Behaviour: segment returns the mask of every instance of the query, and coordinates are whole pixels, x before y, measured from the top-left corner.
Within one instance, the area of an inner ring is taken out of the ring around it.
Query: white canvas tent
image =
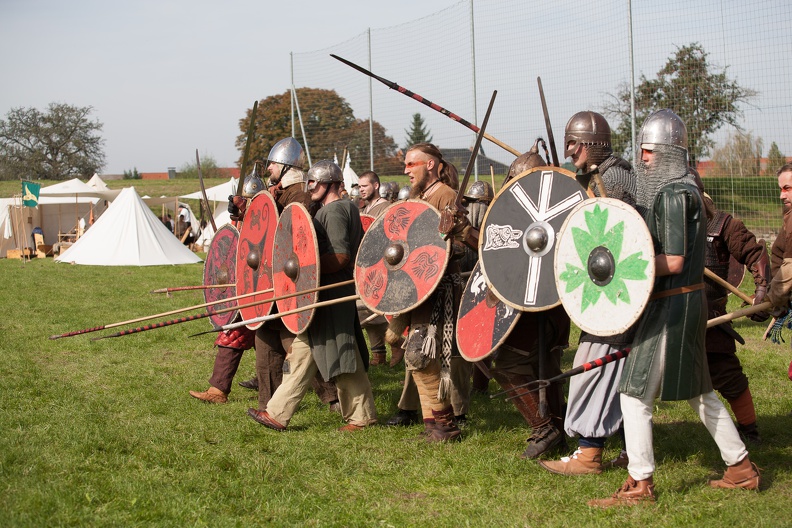
[[[187,264],[202,261],[197,256],[180,242],[162,223],[143,202],[133,187],[123,189],[107,210],[81,238],[59,256],[55,261],[87,265],[118,265],[141,266]]]
[[[358,176],[355,171],[351,167],[351,156],[347,155],[346,164],[343,170],[343,174],[345,189],[349,192],[353,186],[358,184],[359,180]]]
[[[227,203],[229,195],[235,195],[238,184],[238,178],[231,178],[228,182],[211,187],[206,189],[207,199],[211,202],[220,202]],[[179,196],[179,198],[200,200],[203,198],[202,193],[199,191],[186,195]]]
[[[110,189],[106,184],[96,172],[91,179],[87,183],[87,185],[99,191],[106,191]]]

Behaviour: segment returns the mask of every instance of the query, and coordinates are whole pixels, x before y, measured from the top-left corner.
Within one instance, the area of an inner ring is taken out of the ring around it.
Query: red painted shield
[[[213,237],[205,260],[203,282],[205,286],[224,284],[232,284],[224,288],[208,288],[204,290],[204,298],[206,303],[212,303],[236,296],[236,263],[239,232],[234,226],[227,224],[220,227]],[[231,323],[238,314],[238,309],[224,313],[210,316],[211,321],[216,327]],[[213,312],[218,310],[237,306],[238,302],[234,300],[208,307],[208,311]]]
[[[504,342],[518,321],[521,312],[503,302],[494,295],[487,284],[486,278],[478,262],[469,278],[462,296],[458,316],[456,330],[457,345],[461,355],[466,359],[473,362],[482,360],[492,354],[495,349]]]
[[[391,315],[406,312],[418,306],[431,295],[439,283],[448,264],[450,245],[438,232],[440,213],[428,203],[418,200],[409,200],[392,206],[373,222],[364,236],[356,258],[354,276],[358,293],[363,303],[374,312]]]
[[[371,215],[361,213],[360,216],[361,222],[364,232],[365,233],[376,219],[377,218]]]
[[[243,321],[268,315],[272,308],[273,302],[261,302],[273,297],[272,261],[274,237],[278,219],[276,202],[268,192],[262,191],[254,196],[247,208],[241,230],[237,254],[237,295],[262,292],[239,300],[240,311]],[[263,322],[247,325],[249,329],[256,330]]]
[[[286,206],[280,216],[275,233],[273,260],[273,273],[275,296],[279,297],[317,288],[319,284],[319,259],[317,239],[311,216],[302,204],[295,202]],[[281,299],[276,301],[279,313],[297,309],[317,302],[319,292],[312,292]],[[315,308],[282,317],[283,324],[294,334],[300,334],[307,329],[313,317]]]

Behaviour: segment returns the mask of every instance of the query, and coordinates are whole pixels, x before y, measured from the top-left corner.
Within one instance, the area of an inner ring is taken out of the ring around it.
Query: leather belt
[[[653,293],[650,297],[649,301],[660,299],[676,295],[688,293],[704,289],[705,285],[704,282],[692,285],[680,287]]]

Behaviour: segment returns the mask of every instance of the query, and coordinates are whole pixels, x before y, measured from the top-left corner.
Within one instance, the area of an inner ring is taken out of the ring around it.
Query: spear
[[[108,324],[50,336],[49,339],[53,340],[66,337],[70,337],[117,327],[176,314],[184,312],[207,307],[257,295],[264,293],[272,292],[272,289],[268,289],[218,300],[212,302],[191,306],[170,311],[120,322]],[[254,305],[258,303],[251,303],[244,306]],[[236,306],[230,309],[237,309],[240,307]],[[259,303],[269,302],[265,300]]]
[[[211,209],[210,209],[203,178],[202,173],[199,156],[198,149],[196,149],[196,158],[200,187],[203,198],[204,203],[204,207],[208,215],[214,232],[216,233],[217,228]]]
[[[258,100],[255,100],[251,113],[246,142],[244,150],[243,159],[237,188],[236,192],[236,196],[242,196],[242,192],[244,187],[244,180],[246,176],[246,172],[249,159],[249,154],[255,127],[255,121],[257,112]]]
[[[316,308],[324,307],[351,301],[357,300],[361,297],[357,294],[315,303],[307,305],[283,312],[262,316],[247,320],[234,323],[227,324],[213,330],[205,331],[190,335],[189,337],[196,337],[202,335],[219,331],[225,331],[235,329],[240,327],[276,319],[286,316],[291,315]]]
[[[605,365],[612,362],[620,360],[629,354],[631,348],[627,348],[604,356],[583,364],[567,371],[552,378],[535,380],[527,383],[515,386],[490,396],[491,399],[519,389],[525,389],[525,391],[507,398],[507,400],[516,398],[524,395],[547,387],[553,383]]]
[[[154,294],[163,293],[170,294],[168,293],[179,291],[185,291],[202,290],[216,288],[225,288],[237,286],[234,284],[212,284],[210,285],[200,285],[177,287],[171,287],[152,290],[150,293]]]
[[[384,78],[376,75],[370,71],[355,64],[334,54],[330,54],[330,56],[370,77],[375,79],[386,85],[389,88],[397,91],[425,105],[459,123],[476,133],[480,131],[479,127],[466,120],[446,109],[413,92],[406,88]],[[490,135],[485,133],[484,138],[497,145],[516,156],[520,156],[522,153]]]
[[[559,159],[557,153],[553,134],[546,102],[542,85],[541,78],[537,76],[538,87],[547,131],[553,162],[556,167],[560,167]]]
[[[204,313],[182,318],[166,321],[146,326],[129,329],[104,336],[92,339],[94,341],[107,338],[111,338],[124,336],[173,325],[196,320],[233,311],[240,308],[238,306],[234,306],[216,310],[212,312],[208,311]],[[292,293],[257,301],[244,305],[246,307],[273,302],[309,293],[316,292],[354,283],[354,279],[330,285],[321,286]],[[225,330],[223,326],[203,333],[210,333]],[[264,290],[247,295],[253,295],[273,291],[271,290]],[[239,325],[253,324],[252,320],[248,320]],[[122,323],[120,323],[114,326],[118,326]],[[216,302],[212,304],[220,304]],[[228,300],[219,301],[224,302]]]

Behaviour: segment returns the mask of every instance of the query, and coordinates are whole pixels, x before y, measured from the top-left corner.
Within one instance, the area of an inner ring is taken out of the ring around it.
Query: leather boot
[[[603,465],[607,469],[617,468],[620,469],[627,469],[629,462],[629,458],[625,450],[621,450],[619,455],[605,464]]]
[[[392,368],[399,364],[403,360],[404,356],[404,349],[397,347],[391,346],[391,359],[389,365]]]
[[[227,394],[216,388],[211,385],[208,390],[203,392],[189,391],[189,394],[193,397],[198,399],[204,401],[211,403],[217,403],[222,404],[227,403]]]
[[[761,482],[761,478],[757,466],[751,462],[747,455],[742,461],[732,466],[728,466],[724,474],[722,479],[709,481],[709,485],[715,488],[734,489],[739,488],[753,490],[758,490]]]
[[[407,426],[417,424],[420,420],[419,416],[417,411],[398,409],[398,412],[387,421],[385,425],[392,426]]]
[[[386,363],[386,352],[373,352],[372,357],[369,363],[370,366],[374,366],[383,365]]]
[[[565,441],[563,432],[555,425],[551,415],[544,418],[539,417],[539,398],[536,392],[520,392],[524,389],[515,389],[511,395],[520,394],[520,396],[511,400],[532,429],[532,434],[527,440],[528,446],[520,457],[526,459],[535,459],[545,452]],[[513,374],[493,369],[492,374],[504,390],[509,390],[515,387],[531,381],[528,377]]]
[[[434,417],[435,423],[433,427],[429,427],[429,424],[426,424],[426,441],[430,443],[448,442],[460,439],[461,431],[454,422],[453,408],[449,407],[441,411],[431,411]]]
[[[610,498],[604,499],[596,499],[588,501],[588,505],[596,507],[606,508],[614,506],[632,506],[642,503],[655,502],[656,498],[654,491],[653,478],[637,481],[630,476],[627,480]]]
[[[602,455],[603,449],[595,447],[584,447],[580,446],[570,457],[563,457],[557,461],[540,461],[539,464],[550,472],[563,475],[601,474],[602,470]]]
[[[237,383],[240,387],[252,390],[258,391],[258,378],[254,376],[253,378],[243,381]]]
[[[756,422],[746,425],[737,423],[737,429],[740,436],[744,443],[748,445],[754,446],[758,446],[762,444],[762,441],[758,429]]]

